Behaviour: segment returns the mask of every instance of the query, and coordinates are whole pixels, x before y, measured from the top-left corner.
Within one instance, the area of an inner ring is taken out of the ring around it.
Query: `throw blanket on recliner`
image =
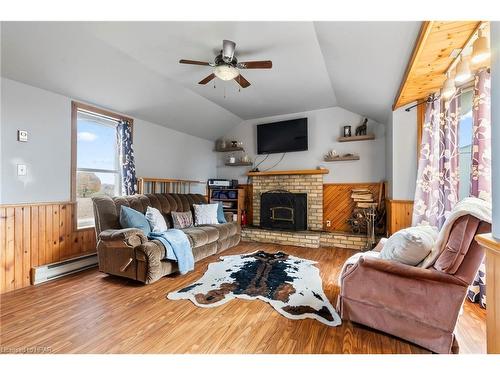
[[[180,274],[185,274],[194,269],[194,258],[190,244],[186,234],[182,231],[178,229],[170,229],[166,231],[158,233],[153,232],[149,233],[148,238],[151,240],[159,240],[164,246],[166,251],[165,254],[164,259],[172,260],[177,262]]]
[[[423,261],[419,266],[423,268],[427,268],[433,265],[435,261],[444,249],[448,240],[453,225],[458,218],[466,215],[470,215],[488,223],[491,223],[492,210],[490,202],[474,197],[468,197],[457,203],[448,216],[445,221],[431,252]]]

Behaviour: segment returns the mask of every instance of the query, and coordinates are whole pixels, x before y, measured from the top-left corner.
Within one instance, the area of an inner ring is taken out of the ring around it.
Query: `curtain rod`
[[[417,101],[417,103],[405,109],[406,112],[410,112],[411,110],[412,109],[426,103],[431,103],[440,98],[436,95],[435,94],[431,94],[424,100],[420,102]]]
[[[435,94],[430,94],[426,99],[411,106],[405,109],[406,112],[410,112],[410,110],[423,104],[427,103],[431,103],[440,98],[440,96]],[[460,95],[464,93],[464,92],[474,88],[474,81],[473,79],[471,80],[465,84],[457,88],[457,92],[458,90],[461,91],[455,95]],[[488,71],[489,73],[489,69],[488,67]]]

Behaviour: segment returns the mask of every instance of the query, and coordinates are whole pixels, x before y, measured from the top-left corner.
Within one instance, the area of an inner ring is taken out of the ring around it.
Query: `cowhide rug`
[[[189,299],[196,305],[200,307],[214,307],[219,306],[234,298],[241,298],[251,300],[259,299],[268,303],[284,316],[290,319],[299,319],[312,318],[330,326],[336,326],[341,324],[341,319],[327,298],[322,288],[322,282],[318,268],[313,265],[317,262],[296,257],[280,252],[272,254],[260,250],[254,253],[220,257],[222,261],[209,264],[207,272],[195,283],[175,292],[168,293],[167,298],[172,300]]]

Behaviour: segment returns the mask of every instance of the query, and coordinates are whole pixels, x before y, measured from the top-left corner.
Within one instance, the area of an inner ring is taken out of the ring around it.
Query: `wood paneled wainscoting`
[[[356,189],[367,189],[371,191],[376,202],[379,198],[380,190],[382,186],[380,182],[369,182],[367,183],[329,183],[323,185],[323,216],[324,230],[331,231],[337,231],[350,232],[351,228],[347,221],[350,217],[355,206],[355,202],[351,199],[351,190]],[[325,221],[329,220],[331,225],[328,228]]]
[[[386,199],[387,221],[387,234],[390,235],[401,229],[403,229],[411,226],[412,220],[413,206],[414,202],[410,200],[394,200]]]
[[[68,202],[54,202],[52,203],[18,204],[14,205],[0,205],[0,293],[16,290],[30,285],[30,268],[97,252],[94,228],[76,230],[74,225],[76,203]]]

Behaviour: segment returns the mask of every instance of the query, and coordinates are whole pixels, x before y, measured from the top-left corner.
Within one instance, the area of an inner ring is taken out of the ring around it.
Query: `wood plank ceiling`
[[[442,86],[445,80],[445,73],[455,59],[450,55],[454,49],[462,49],[467,43],[473,34],[477,31],[482,21],[426,21],[422,23],[421,30],[401,84],[393,106],[394,110],[402,106],[424,98],[430,94],[439,90]]]

